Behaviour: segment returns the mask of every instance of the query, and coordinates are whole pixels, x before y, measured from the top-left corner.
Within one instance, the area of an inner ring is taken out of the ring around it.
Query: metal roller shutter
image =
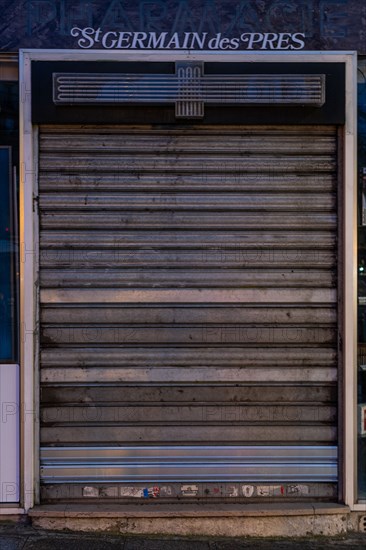
[[[111,127],[41,126],[39,175],[40,257],[41,476],[43,501],[68,500],[90,497],[117,499],[149,496],[197,498],[336,498],[337,466],[337,133],[335,127]]]

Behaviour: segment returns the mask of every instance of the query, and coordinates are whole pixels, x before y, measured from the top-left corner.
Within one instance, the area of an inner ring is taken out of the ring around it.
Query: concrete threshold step
[[[288,503],[264,504],[208,504],[182,503],[176,504],[142,503],[126,505],[104,504],[72,504],[38,505],[29,511],[30,517],[151,517],[242,517],[287,516],[325,514],[345,514],[349,513],[349,507],[341,504],[331,503],[304,503],[298,504]]]
[[[335,536],[348,532],[350,511],[347,506],[329,503],[238,504],[180,504],[141,503],[130,505],[84,504],[36,505],[29,513],[33,526],[44,529],[85,531],[106,531],[123,534],[138,535],[226,536],[238,537],[247,536],[257,537],[326,535]]]

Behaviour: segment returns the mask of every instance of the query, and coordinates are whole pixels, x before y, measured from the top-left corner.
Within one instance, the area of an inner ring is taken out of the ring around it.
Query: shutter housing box
[[[184,89],[184,79],[178,80],[176,63],[138,62],[44,62],[32,62],[32,118],[34,123],[57,124],[115,124],[176,123],[175,101],[180,94],[194,93],[199,96],[205,111],[199,115],[203,124],[343,124],[345,119],[345,106],[344,102],[345,76],[343,64],[323,63],[230,63],[202,62],[201,77],[193,79],[196,84]],[[88,85],[88,95],[93,88],[101,109],[93,107],[90,102],[78,96],[77,89],[70,82],[77,82],[78,78],[84,80],[93,79]],[[59,78],[72,79],[68,83],[63,82],[64,89],[69,93],[68,103],[59,102],[56,85]],[[123,91],[129,88],[128,101]],[[98,94],[98,85],[105,82]],[[181,120],[189,125],[189,120]]]

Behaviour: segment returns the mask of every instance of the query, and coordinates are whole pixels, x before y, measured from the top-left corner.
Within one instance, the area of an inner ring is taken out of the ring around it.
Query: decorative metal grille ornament
[[[103,73],[53,73],[53,100],[56,105],[131,104],[175,104],[175,118],[195,119],[204,117],[204,105],[247,105],[292,106],[299,105],[321,107],[325,102],[325,74],[204,74],[204,63],[199,61],[188,62],[177,62],[175,74]]]

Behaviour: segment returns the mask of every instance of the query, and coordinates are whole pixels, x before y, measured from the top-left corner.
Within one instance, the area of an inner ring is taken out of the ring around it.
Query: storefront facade
[[[3,501],[4,514],[63,504],[133,505],[137,503],[236,505],[293,503],[294,507],[309,504],[346,505],[353,511],[363,512],[363,466],[362,297],[362,191],[363,142],[364,32],[359,1],[318,4],[281,2],[175,2],[107,3],[26,2],[24,34],[18,46],[6,35],[9,50],[19,50],[20,142],[19,173],[20,234],[19,333],[20,366],[19,419],[13,414],[13,450],[19,458],[17,493]],[[357,96],[361,122],[357,157]],[[357,241],[361,251],[357,264]]]

